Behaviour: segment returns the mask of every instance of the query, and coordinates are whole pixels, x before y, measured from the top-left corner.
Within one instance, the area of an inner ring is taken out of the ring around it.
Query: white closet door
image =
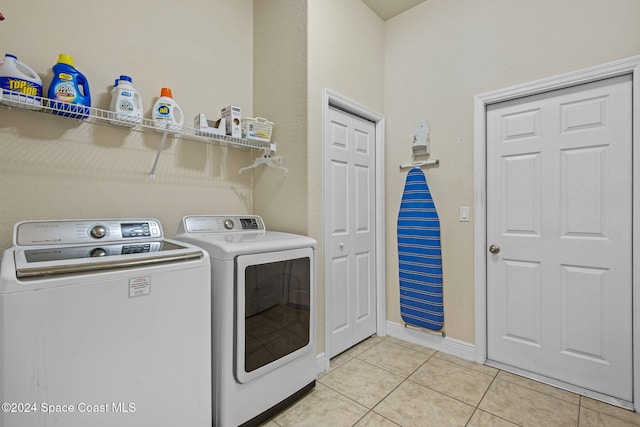
[[[329,216],[325,221],[328,232],[325,277],[325,296],[331,325],[330,332],[330,341],[327,346],[328,357],[333,357],[375,333],[376,328],[375,230],[375,124],[337,109],[329,108],[329,129],[331,140],[328,150],[329,163],[325,183],[328,187],[326,200]]]

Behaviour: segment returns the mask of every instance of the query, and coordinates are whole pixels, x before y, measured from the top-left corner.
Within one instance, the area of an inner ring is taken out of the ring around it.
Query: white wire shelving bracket
[[[276,143],[231,137],[224,135],[204,135],[197,129],[185,126],[169,125],[163,130],[156,127],[153,120],[144,118],[137,122],[120,119],[117,113],[92,107],[72,104],[64,104],[62,108],[57,108],[55,104],[62,105],[42,97],[28,96],[4,89],[2,93],[1,106],[8,109],[16,109],[37,114],[54,114],[65,119],[77,120],[88,123],[123,128],[127,128],[132,131],[163,135],[150,174],[151,179],[155,179],[158,162],[168,136],[180,139],[216,145],[246,149],[260,149],[269,152],[276,152]]]

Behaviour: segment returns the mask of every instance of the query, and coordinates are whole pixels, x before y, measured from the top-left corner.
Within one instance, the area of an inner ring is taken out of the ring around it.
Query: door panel
[[[487,108],[487,240],[500,247],[499,253],[489,254],[487,262],[487,341],[489,359],[553,379],[632,402],[632,276],[632,217],[631,76],[623,76],[492,105]]]
[[[507,311],[502,335],[508,339],[530,345],[539,346],[540,342],[540,263],[504,259],[503,268],[503,280],[511,285],[505,292],[505,299],[502,303]]]
[[[327,224],[330,234],[326,242],[328,258],[326,262],[330,269],[325,276],[333,280],[326,285],[326,298],[332,318],[330,328],[330,341],[327,345],[328,357],[333,357],[375,333],[376,329],[375,267],[374,192],[375,164],[374,160],[375,134],[375,125],[368,121],[331,108],[329,112],[329,132],[331,139],[327,154],[330,165],[326,179],[329,211],[333,213]]]

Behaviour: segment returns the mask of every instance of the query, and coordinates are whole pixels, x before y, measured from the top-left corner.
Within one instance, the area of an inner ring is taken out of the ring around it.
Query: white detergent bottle
[[[137,90],[133,87],[131,77],[122,74],[115,82],[114,86],[111,92],[111,96],[110,111],[115,112],[113,117],[117,120],[111,120],[114,124],[131,127],[141,123],[143,115],[143,105],[141,96]]]
[[[42,80],[34,70],[25,64],[17,60],[16,56],[10,54],[6,54],[4,59],[0,64],[0,102],[8,105],[26,109],[39,110],[42,108]]]
[[[184,116],[182,111],[178,105],[172,97],[172,93],[170,88],[161,88],[161,95],[154,105],[152,113],[152,118],[154,125],[158,131],[167,131],[165,130],[177,131],[184,124]]]

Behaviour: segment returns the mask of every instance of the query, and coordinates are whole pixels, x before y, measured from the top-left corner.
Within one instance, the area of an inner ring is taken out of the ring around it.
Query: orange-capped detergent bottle
[[[170,88],[162,88],[160,96],[154,105],[152,113],[152,118],[154,125],[158,131],[174,130],[175,131],[184,124],[184,116],[181,109],[172,97],[172,93]]]

